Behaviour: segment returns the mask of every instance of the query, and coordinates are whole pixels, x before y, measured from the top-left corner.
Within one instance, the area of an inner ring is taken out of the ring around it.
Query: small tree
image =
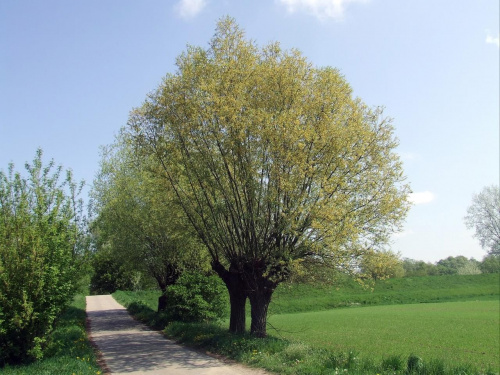
[[[484,188],[480,193],[473,196],[472,203],[468,209],[467,214],[464,219],[468,229],[475,229],[475,237],[478,238],[483,248],[488,250],[489,254],[500,255],[500,191],[498,186],[493,185]]]
[[[91,265],[93,269],[93,273],[90,282],[90,290],[92,294],[108,294],[113,293],[117,290],[129,290],[133,288],[132,281],[132,276],[130,271],[125,269],[124,262],[120,261],[118,257],[113,254],[109,248],[102,248],[92,257]]]
[[[389,251],[381,251],[379,252],[366,252],[361,259],[360,265],[362,274],[374,280],[381,280],[390,278],[403,277],[404,273],[403,263],[399,255]]]
[[[479,266],[480,263],[476,261],[471,260],[470,262],[465,265],[457,269],[457,274],[460,275],[473,275],[482,274],[481,270]]]
[[[73,295],[77,281],[77,268],[80,248],[79,241],[82,227],[81,201],[77,201],[77,196],[82,186],[74,183],[71,171],[67,171],[64,177],[62,166],[56,167],[52,160],[46,167],[42,162],[42,151],[38,150],[32,164],[26,164],[27,177],[23,177],[20,173],[14,171],[14,164],[10,165],[7,174],[0,170],[0,366],[9,363],[16,363],[42,357],[46,336],[52,328],[55,319],[70,300]]]
[[[472,258],[468,259],[464,256],[457,256],[455,257],[451,256],[437,262],[437,267],[439,274],[444,275],[463,274],[461,275],[470,274],[476,274],[481,273],[479,266],[479,262]]]

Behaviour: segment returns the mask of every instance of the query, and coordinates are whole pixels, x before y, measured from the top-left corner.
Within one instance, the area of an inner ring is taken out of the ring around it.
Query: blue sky
[[[143,102],[147,94],[157,86],[165,74],[175,70],[175,59],[188,44],[207,46],[218,19],[226,15],[233,16],[249,37],[261,45],[277,40],[286,48],[298,48],[315,65],[337,67],[352,86],[355,94],[372,106],[385,105],[385,114],[393,118],[400,144],[398,149],[405,166],[405,172],[414,192],[414,206],[408,216],[404,232],[395,237],[391,248],[406,257],[433,262],[448,256],[464,255],[481,259],[485,253],[462,222],[474,194],[487,185],[499,183],[499,3],[495,0],[233,0],[140,1],[118,0],[55,1],[1,0],[0,5],[0,169],[5,170],[9,162],[14,162],[18,169],[34,157],[36,148],[41,147],[46,158],[73,169],[75,176],[91,184],[99,165],[99,146],[111,143],[120,128],[126,124],[129,111]]]

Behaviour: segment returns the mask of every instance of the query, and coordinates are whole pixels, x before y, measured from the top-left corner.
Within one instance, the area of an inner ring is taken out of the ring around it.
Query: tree
[[[464,256],[457,256],[455,257],[451,256],[437,262],[437,267],[439,274],[443,275],[462,274],[476,274],[481,273],[479,266],[479,262],[472,258],[468,259]]]
[[[109,247],[103,246],[93,256],[91,264],[93,269],[93,273],[90,280],[90,292],[93,294],[111,294],[118,290],[131,290],[133,287],[131,277],[131,272],[126,269],[126,263],[124,262],[113,253]]]
[[[403,277],[404,273],[403,264],[398,254],[388,251],[374,251],[372,252],[368,252],[361,257],[360,265],[362,274],[374,280],[381,280],[389,278]]]
[[[114,144],[103,150],[100,172],[95,180],[91,194],[96,216],[93,229],[99,234],[98,249],[109,248],[114,257],[120,259],[119,264],[128,263],[128,269],[144,271],[155,280],[158,286],[163,293],[158,302],[158,311],[164,310],[167,304],[166,295],[167,287],[173,284],[187,265],[201,265],[202,254],[201,247],[185,227],[184,215],[171,199],[170,189],[161,187],[166,182],[152,176],[150,171],[158,166],[148,158],[137,158],[126,136],[122,132]]]
[[[405,274],[405,277],[433,276],[439,274],[437,266],[434,264],[407,258],[403,259],[403,266]]]
[[[213,268],[224,281],[229,292],[231,308],[230,330],[237,332],[245,329],[245,303],[247,296],[251,306],[251,333],[265,337],[267,309],[276,286],[288,278],[295,263],[307,258],[351,267],[357,256],[386,242],[389,234],[398,229],[408,209],[407,198],[409,190],[404,181],[401,163],[394,151],[397,145],[390,120],[383,117],[380,109],[370,109],[359,100],[352,97],[352,91],[345,79],[334,68],[315,68],[297,50],[285,51],[276,43],[260,49],[245,36],[231,18],[219,22],[209,48],[190,47],[177,60],[178,71],[165,77],[163,82],[141,107],[132,112],[129,122],[131,134],[145,155],[154,155],[158,160],[192,226],[209,251]]]
[[[0,367],[8,363],[17,363],[42,357],[47,335],[50,331],[57,316],[70,301],[76,288],[79,262],[82,257],[80,243],[83,227],[82,203],[77,198],[83,184],[74,183],[72,172],[68,170],[64,176],[62,166],[56,167],[53,160],[44,166],[42,160],[42,150],[38,150],[35,158],[31,164],[26,163],[27,177],[14,170],[14,165],[10,164],[7,174],[0,170]]]
[[[475,233],[474,237],[478,238],[483,248],[488,249],[488,253],[493,254],[500,255],[500,191],[498,186],[492,185],[484,188],[480,193],[473,196],[472,203],[468,210],[464,220],[468,229],[475,229]]]
[[[471,259],[467,264],[457,269],[457,274],[460,275],[474,275],[481,274],[482,272],[480,268],[480,264],[477,260]]]
[[[491,254],[487,254],[483,259],[479,266],[480,270],[484,273],[499,273],[500,271],[500,255]]]

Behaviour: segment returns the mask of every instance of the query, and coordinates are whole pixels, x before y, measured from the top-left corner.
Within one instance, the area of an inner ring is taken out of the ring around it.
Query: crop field
[[[442,359],[456,363],[470,363],[480,367],[491,367],[499,369],[500,338],[499,333],[500,305],[498,301],[474,301],[364,307],[360,308],[337,309],[325,311],[274,315],[269,318],[269,322],[277,331],[270,330],[270,334],[300,341],[318,347],[328,348],[334,351],[357,351],[361,357],[381,358],[394,355],[406,358],[411,354],[416,354],[427,360]]]

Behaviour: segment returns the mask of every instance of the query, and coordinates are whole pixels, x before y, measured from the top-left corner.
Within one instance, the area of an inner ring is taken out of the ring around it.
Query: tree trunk
[[[218,262],[212,262],[212,268],[224,282],[228,291],[230,299],[230,318],[229,331],[233,333],[244,333],[246,326],[246,319],[245,308],[247,296],[241,276],[234,267],[230,266],[229,271],[225,269],[223,265]]]
[[[167,307],[167,298],[166,294],[168,285],[173,285],[180,276],[180,272],[176,266],[172,264],[168,263],[159,271],[149,268],[151,273],[157,281],[158,286],[162,292],[162,295],[158,299],[158,312],[165,311]]]
[[[257,337],[263,338],[267,336],[267,313],[271,298],[274,289],[270,288],[259,288],[249,293],[249,298],[251,306],[251,334]]]
[[[158,312],[161,312],[166,310],[167,306],[167,297],[165,293],[166,291],[167,290],[163,291],[162,290],[162,294],[158,299]]]
[[[246,326],[246,313],[245,311],[247,295],[239,291],[232,291],[231,293],[231,288],[226,284],[229,292],[230,300],[230,318],[229,331],[233,333],[244,333]]]

